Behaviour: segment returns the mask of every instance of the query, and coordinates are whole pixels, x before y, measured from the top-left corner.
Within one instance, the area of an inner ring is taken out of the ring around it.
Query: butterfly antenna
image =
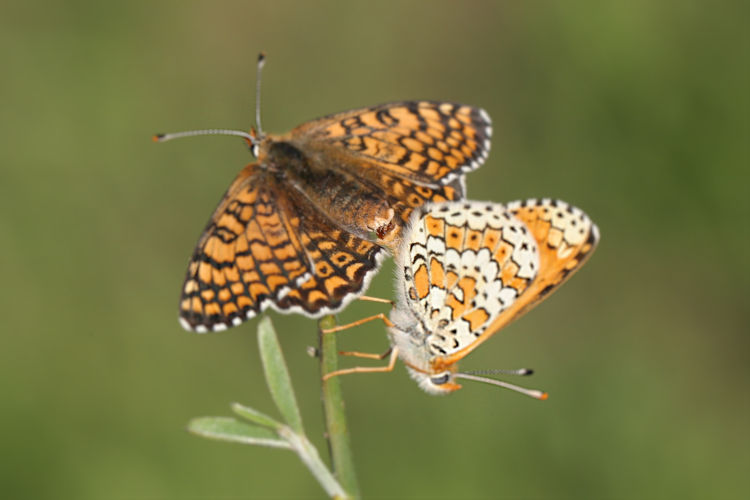
[[[463,373],[474,375],[491,375],[502,374],[506,375],[527,376],[531,375],[534,373],[532,369],[524,368],[517,369],[496,369],[474,370],[468,371]]]
[[[157,134],[152,137],[155,142],[164,142],[180,138],[205,135],[225,135],[238,136],[243,138],[247,141],[251,148],[253,155],[257,157],[258,153],[259,144],[263,136],[260,114],[260,97],[262,69],[265,62],[265,55],[262,51],[258,56],[257,69],[256,94],[256,124],[257,132],[252,130],[250,133],[236,130],[220,129],[212,129],[196,130],[162,134]]]
[[[180,138],[205,135],[227,135],[243,137],[253,145],[258,142],[256,137],[249,133],[242,131],[223,129],[206,129],[202,130],[196,130],[162,134],[157,134],[152,137],[155,142],[164,142]]]
[[[528,389],[498,380],[479,376],[468,373],[455,373],[454,378],[461,378],[485,383],[508,389],[539,400],[545,400],[549,397],[547,393],[539,390]]]
[[[263,133],[261,125],[260,100],[261,94],[261,84],[262,70],[265,63],[265,57],[266,57],[264,52],[260,52],[258,56],[257,65],[256,90],[256,107],[255,111],[256,115],[256,124],[257,132],[259,137],[263,137]]]

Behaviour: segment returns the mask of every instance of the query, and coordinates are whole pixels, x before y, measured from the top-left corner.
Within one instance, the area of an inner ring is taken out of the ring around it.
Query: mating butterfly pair
[[[257,160],[240,171],[213,214],[196,247],[188,269],[180,303],[180,321],[184,328],[198,332],[217,331],[240,324],[269,306],[281,312],[298,312],[315,318],[339,310],[364,292],[387,250],[394,254],[400,267],[397,308],[392,313],[392,367],[397,355],[403,359],[422,387],[432,392],[446,392],[459,386],[453,381],[455,373],[455,362],[558,285],[585,260],[597,242],[597,229],[579,210],[548,200],[503,205],[459,202],[465,194],[464,174],[479,167],[487,158],[492,130],[489,117],[483,109],[445,102],[408,101],[335,114],[306,123],[281,136],[263,134],[256,108],[257,133],[211,130],[156,136],[159,141],[187,135],[218,133],[244,136]]]

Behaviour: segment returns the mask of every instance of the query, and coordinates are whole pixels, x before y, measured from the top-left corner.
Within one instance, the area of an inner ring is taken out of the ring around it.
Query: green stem
[[[327,432],[327,436],[333,471],[336,477],[342,486],[352,498],[361,498],[358,485],[353,461],[341,387],[340,377],[334,377],[322,382],[322,399]],[[338,354],[335,334],[324,334],[319,332],[321,376],[333,371],[337,370]],[[322,318],[319,322],[319,329],[333,328],[336,324],[335,316],[330,315]]]
[[[336,480],[320,457],[317,450],[304,435],[295,433],[289,426],[281,426],[277,431],[279,435],[285,439],[297,453],[301,460],[318,480],[323,488],[332,499],[346,499],[351,498],[344,489]]]

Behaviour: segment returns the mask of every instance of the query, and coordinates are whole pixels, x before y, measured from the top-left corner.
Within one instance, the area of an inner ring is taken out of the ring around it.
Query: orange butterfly
[[[246,139],[257,161],[241,170],[218,205],[197,244],[187,272],[180,302],[180,322],[184,328],[198,332],[217,331],[239,324],[269,306],[281,312],[297,312],[314,318],[337,311],[364,292],[385,255],[384,247],[392,251],[400,245],[402,231],[413,209],[427,202],[462,199],[464,192],[464,174],[480,166],[488,156],[491,132],[490,118],[483,109],[445,102],[409,101],[387,104],[335,114],[306,123],[281,136],[262,133],[258,106],[256,110],[257,131],[207,130],[155,136],[158,142],[191,135],[219,134],[238,135]],[[258,65],[258,102],[263,58],[261,53]]]

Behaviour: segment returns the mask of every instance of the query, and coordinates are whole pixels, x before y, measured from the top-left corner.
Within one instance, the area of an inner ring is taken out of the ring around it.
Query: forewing
[[[525,225],[499,204],[476,202],[454,202],[428,205],[414,215],[398,257],[402,267],[405,300],[415,315],[420,318],[428,335],[427,343],[433,356],[442,357],[453,355],[480,342],[488,328],[503,312],[509,308],[535,277],[539,266],[537,245]]]
[[[382,248],[339,229],[298,192],[286,190],[256,165],[250,165],[238,175],[212,217],[197,246],[189,266],[180,304],[180,321],[186,329],[202,332],[222,330],[238,324],[269,306],[282,312],[299,312],[314,318],[338,310],[364,291],[384,256]]]
[[[538,243],[540,255],[540,269],[538,277],[519,303],[516,317],[531,308],[554,291],[580,268],[592,254],[599,241],[599,229],[582,210],[563,201],[546,198],[512,202],[507,205],[509,211],[527,226]]]
[[[309,262],[302,244],[286,213],[285,196],[256,163],[243,169],[233,182],[212,216],[197,245],[189,266],[180,301],[180,323],[187,329],[199,332],[224,330],[254,316],[269,304],[277,301],[294,286],[310,276]]]
[[[302,144],[309,150],[324,150],[328,156],[334,155],[336,150],[364,160],[360,165],[364,168],[372,167],[379,168],[401,178],[427,185],[444,185],[479,167],[486,159],[489,152],[492,129],[489,115],[482,109],[469,106],[445,102],[421,101],[408,101],[387,104],[335,114],[306,123],[294,129],[290,135],[292,141]]]
[[[599,232],[597,227],[583,211],[560,200],[542,199],[530,199],[525,201],[516,201],[507,205],[508,212],[524,225],[531,237],[536,241],[538,264],[535,276],[523,287],[519,287],[517,296],[513,302],[503,309],[491,323],[485,327],[484,334],[476,342],[439,361],[447,366],[462,358],[482,342],[532,308],[554,291],[585,263],[594,251],[599,239]]]

